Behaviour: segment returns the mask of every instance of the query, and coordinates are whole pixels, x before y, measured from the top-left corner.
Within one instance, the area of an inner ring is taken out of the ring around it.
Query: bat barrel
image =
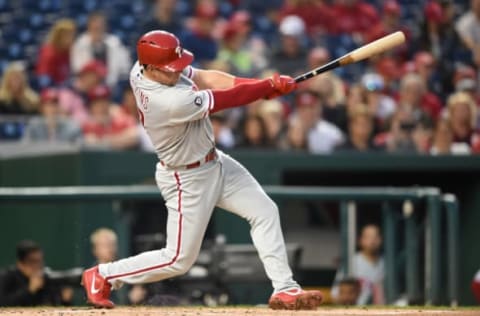
[[[332,70],[338,67],[346,65],[363,60],[390,49],[405,42],[405,37],[404,32],[398,31],[361,47],[347,54],[328,63],[294,78],[295,82],[298,83],[311,78],[324,72]]]

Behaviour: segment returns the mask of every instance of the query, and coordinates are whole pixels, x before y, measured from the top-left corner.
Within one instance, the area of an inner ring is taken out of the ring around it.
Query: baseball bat
[[[304,81],[320,74],[334,69],[343,66],[363,60],[390,49],[405,42],[405,36],[403,32],[397,31],[356,49],[326,64],[298,76],[294,79],[296,83]]]

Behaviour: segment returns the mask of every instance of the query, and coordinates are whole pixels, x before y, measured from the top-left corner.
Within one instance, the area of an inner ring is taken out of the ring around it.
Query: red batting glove
[[[293,91],[297,88],[297,84],[292,77],[283,75],[278,75],[280,74],[276,73],[270,78],[272,85],[275,90],[275,92],[271,94],[266,96],[267,99],[271,99],[284,95],[288,94]]]

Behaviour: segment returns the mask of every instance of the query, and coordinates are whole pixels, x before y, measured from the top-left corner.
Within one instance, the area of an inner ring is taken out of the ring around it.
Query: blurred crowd
[[[190,1],[161,0],[145,3],[151,18],[140,20],[121,19],[121,27],[106,12],[96,11],[96,1],[92,0],[91,10],[82,26],[78,19],[63,17],[54,21],[38,48],[33,61],[11,61],[4,65],[0,85],[0,142],[60,142],[82,147],[121,150],[154,150],[138,120],[135,100],[128,84],[129,70],[135,59],[135,39],[144,32],[160,28],[175,33],[181,40],[184,46],[195,54],[194,67],[222,70],[242,77],[266,77],[275,72],[294,76],[326,63],[361,45],[398,30],[406,33],[407,43],[400,47],[362,63],[350,65],[305,81],[294,94],[272,100],[260,100],[248,106],[222,112],[211,116],[218,147],[222,149],[245,148],[297,151],[324,154],[340,151],[432,154],[474,154],[480,151],[479,121],[477,111],[480,100],[479,80],[480,52],[480,0],[463,1],[443,0],[408,1],[396,0],[375,1],[357,0],[271,0],[267,1],[205,0]]]

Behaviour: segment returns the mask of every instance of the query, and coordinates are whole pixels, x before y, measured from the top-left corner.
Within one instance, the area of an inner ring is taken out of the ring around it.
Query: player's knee
[[[187,273],[190,269],[195,261],[195,256],[180,255],[177,259],[172,267],[175,276],[176,275],[182,275]]]

